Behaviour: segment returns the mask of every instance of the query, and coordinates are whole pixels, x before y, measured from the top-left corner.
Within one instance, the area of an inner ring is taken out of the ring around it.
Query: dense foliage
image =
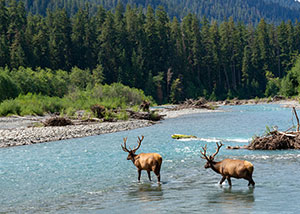
[[[0,117],[11,114],[26,115],[42,115],[45,113],[61,113],[69,115],[76,115],[77,110],[85,110],[91,114],[91,107],[95,105],[100,105],[109,110],[124,109],[131,107],[137,108],[144,100],[152,101],[151,97],[146,97],[142,91],[138,89],[130,88],[119,83],[114,83],[110,85],[103,85],[98,82],[92,77],[95,71],[82,70],[75,68],[69,73],[60,70],[56,71],[40,69],[36,70],[21,68],[10,71],[7,69],[0,69],[0,102]],[[116,116],[123,116],[119,112]],[[107,114],[114,114],[108,111]],[[80,73],[85,76],[78,75]],[[111,115],[105,115],[109,117]]]
[[[158,103],[173,102],[178,102],[188,98],[195,98],[202,96],[213,100],[237,97],[242,98],[250,98],[274,94],[274,89],[278,90],[279,78],[285,77],[287,71],[291,69],[293,62],[300,50],[300,23],[284,22],[277,26],[267,23],[262,18],[257,26],[248,25],[237,23],[231,18],[219,24],[214,21],[210,22],[204,18],[200,20],[194,15],[188,14],[180,22],[175,18],[171,20],[163,8],[159,6],[155,11],[149,6],[144,14],[143,10],[127,5],[125,10],[122,4],[118,4],[113,12],[106,10],[100,6],[93,17],[89,14],[89,8],[79,9],[77,13],[70,18],[65,10],[48,11],[45,17],[37,15],[27,15],[22,1],[18,2],[12,0],[7,7],[4,0],[0,0],[0,67],[8,67],[1,76],[0,82],[11,86],[12,90],[1,95],[2,100],[19,94],[40,93],[49,96],[63,97],[69,90],[67,86],[74,87],[84,90],[90,86],[99,83],[111,84],[116,82],[145,91],[146,95],[151,95]],[[66,84],[68,78],[74,80],[70,83]],[[34,69],[25,73],[26,68]]]
[[[288,19],[293,20],[299,18],[300,6],[299,2],[292,0],[208,0],[148,0],[146,1],[136,0],[61,0],[51,1],[53,0],[24,0],[26,10],[31,12],[34,14],[39,14],[46,15],[46,9],[53,10],[57,8],[65,8],[68,14],[74,14],[88,2],[90,6],[90,11],[93,15],[97,10],[97,6],[101,5],[106,9],[114,9],[117,5],[118,2],[122,2],[124,5],[129,4],[144,8],[150,5],[155,9],[159,6],[163,6],[171,17],[176,16],[179,20],[186,16],[189,12],[195,14],[199,18],[204,16],[211,20],[224,21],[228,17],[232,16],[235,21],[242,21],[246,23],[250,23],[257,24],[262,17],[269,22],[279,23],[283,20],[287,21]]]

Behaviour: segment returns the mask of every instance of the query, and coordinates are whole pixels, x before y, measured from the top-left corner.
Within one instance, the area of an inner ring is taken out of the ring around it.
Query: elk
[[[217,173],[221,174],[222,175],[222,179],[220,181],[220,185],[227,179],[228,183],[230,187],[232,186],[231,179],[231,177],[239,179],[243,178],[249,181],[248,186],[253,185],[254,188],[255,183],[252,178],[252,174],[254,169],[253,164],[249,162],[244,160],[226,159],[223,160],[219,162],[215,162],[214,159],[215,157],[218,153],[223,144],[221,142],[220,144],[216,143],[217,147],[216,151],[213,155],[208,157],[206,154],[207,146],[202,147],[203,151],[204,152],[200,151],[202,155],[201,158],[206,160],[207,161],[204,167],[207,168],[205,169],[210,168]]]
[[[162,161],[162,156],[157,153],[145,153],[135,154],[141,145],[141,143],[144,138],[144,136],[140,136],[142,138],[138,137],[138,146],[135,148],[131,150],[131,148],[127,149],[126,145],[127,137],[123,139],[124,143],[124,147],[121,143],[122,150],[129,153],[127,159],[127,160],[131,160],[136,167],[138,171],[138,181],[140,182],[141,173],[142,169],[147,171],[149,180],[151,181],[151,177],[150,172],[153,171],[157,177],[157,182],[160,183],[160,172]]]

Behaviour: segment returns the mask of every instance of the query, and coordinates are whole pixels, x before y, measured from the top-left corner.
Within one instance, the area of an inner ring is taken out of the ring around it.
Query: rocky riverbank
[[[76,121],[74,123],[75,125],[62,126],[58,127],[43,127],[40,124],[51,116],[40,117],[30,116],[26,117],[13,116],[9,117],[0,117],[0,148],[14,146],[27,145],[45,142],[69,139],[116,132],[128,130],[150,126],[157,123],[152,121],[147,120],[131,119],[127,121],[109,122],[86,122],[84,123]],[[221,111],[217,109],[215,110],[205,108],[175,108],[176,104],[171,106],[167,106],[155,108],[159,115],[163,115],[166,118],[172,118],[188,114],[203,113]],[[299,102],[294,100],[283,100],[275,102],[276,103],[286,107],[295,106],[299,108]],[[228,105],[253,104],[249,101],[241,101],[237,102],[233,102],[227,103],[221,102],[209,103],[209,105],[216,106]]]
[[[148,126],[153,125],[153,122],[145,120],[131,120],[118,122],[114,122],[90,123],[86,124],[50,127],[25,127],[28,123],[29,118],[1,118],[0,123],[2,128],[0,130],[0,148],[5,147],[27,145],[45,142],[63,140],[67,139],[84,137],[89,136],[115,132],[122,131],[144,127]],[[5,119],[6,123],[10,128],[3,128],[3,122]],[[41,119],[31,117],[32,121],[42,120]],[[18,127],[12,128],[13,124]]]
[[[49,116],[40,117],[36,116],[27,116],[25,117],[15,116],[0,118],[0,148],[14,146],[28,145],[32,144],[69,139],[74,138],[79,138],[89,136],[122,131],[140,128],[150,126],[157,123],[152,121],[147,120],[131,119],[126,121],[110,122],[83,122],[79,120],[71,120],[75,125],[61,126],[49,126],[45,127],[40,125],[45,121],[51,117]],[[173,106],[169,108],[165,107],[154,110],[156,111],[165,118],[174,118],[182,115],[199,113],[210,112],[215,110],[201,109],[192,109],[192,108],[177,110],[172,110]]]

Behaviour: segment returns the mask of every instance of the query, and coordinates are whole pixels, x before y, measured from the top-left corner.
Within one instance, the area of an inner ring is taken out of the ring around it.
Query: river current
[[[293,150],[273,151],[226,150],[225,146],[246,145],[254,135],[263,135],[267,127],[278,126],[278,130],[286,130],[296,123],[292,116],[291,109],[282,108],[278,105],[251,105],[223,107],[221,112],[193,114],[165,120],[154,126],[134,130],[75,139],[25,146],[0,149],[0,213],[134,213],[267,213],[299,213],[300,205],[299,201],[300,197],[300,151]],[[207,143],[209,154],[215,152],[217,140],[225,144],[216,157],[217,161],[226,158],[246,159],[254,164],[253,178],[256,183],[255,188],[247,187],[248,181],[241,179],[232,179],[232,189],[228,185],[226,180],[222,187],[217,184],[222,177],[209,169],[204,169],[205,162],[200,156],[200,148]],[[137,153],[144,152],[159,152],[163,158],[161,174],[162,185],[157,185],[155,174],[151,173],[153,182],[148,181],[147,172],[142,172],[141,182],[137,183],[137,172],[132,162],[126,160],[127,154],[120,148],[124,137],[128,137],[128,146],[133,147],[137,145],[137,136],[145,135],[141,146]],[[183,134],[194,135],[199,138],[192,140],[173,140],[171,134]]]

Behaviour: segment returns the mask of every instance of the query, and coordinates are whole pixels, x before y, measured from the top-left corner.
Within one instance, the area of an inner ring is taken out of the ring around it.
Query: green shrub
[[[14,100],[7,100],[3,101],[0,105],[0,116],[16,115],[20,115],[21,110],[21,106]]]
[[[6,99],[9,99],[17,97],[19,93],[19,91],[18,87],[12,79],[7,73],[8,72],[0,68],[0,102]]]
[[[102,86],[98,85],[91,89],[81,90],[77,88],[67,95],[61,98],[59,97],[52,97],[40,94],[28,93],[25,95],[20,95],[12,101],[4,103],[0,108],[1,115],[4,116],[9,114],[30,115],[42,115],[48,113],[54,113],[59,112],[62,114],[66,114],[69,116],[75,116],[76,111],[80,110],[84,110],[91,113],[91,107],[97,104],[104,106],[107,109],[124,109],[136,106],[138,107],[143,99],[152,100],[152,98],[144,95],[143,91],[136,89],[132,89],[119,83],[115,84]],[[109,118],[117,116],[110,112],[105,116]],[[116,117],[126,118],[126,114],[122,114]]]
[[[265,94],[266,97],[270,97],[270,96],[272,97],[278,94],[280,87],[280,79],[278,78],[270,78],[267,83],[266,87]]]
[[[129,117],[126,111],[122,111],[120,112],[116,115],[116,116],[118,120],[128,120]]]

